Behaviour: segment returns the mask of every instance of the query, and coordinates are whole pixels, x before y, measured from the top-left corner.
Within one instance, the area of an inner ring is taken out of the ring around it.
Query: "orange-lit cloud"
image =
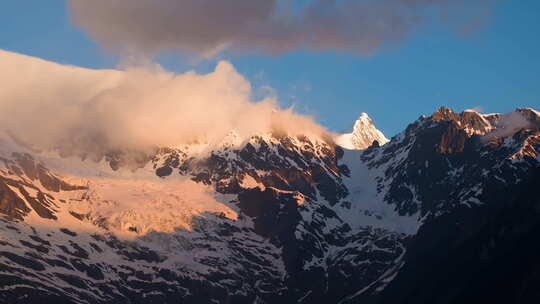
[[[325,130],[308,117],[296,114],[291,110],[278,109],[275,100],[271,98],[255,101],[251,99],[251,85],[230,63],[223,61],[218,63],[213,72],[202,75],[192,71],[182,74],[167,72],[158,66],[141,68],[130,68],[124,71],[114,70],[94,70],[59,64],[0,50],[0,81],[2,85],[0,92],[0,114],[1,128],[9,131],[21,139],[41,148],[54,148],[59,147],[98,153],[104,150],[149,148],[161,146],[172,146],[195,141],[213,141],[222,139],[233,129],[243,138],[260,133],[278,131],[294,134],[323,134]]]

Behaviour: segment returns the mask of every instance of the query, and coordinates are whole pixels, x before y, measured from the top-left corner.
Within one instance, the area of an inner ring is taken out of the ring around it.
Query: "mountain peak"
[[[458,114],[451,109],[447,107],[441,106],[437,111],[433,113],[432,117],[434,121],[445,121],[452,120],[456,121],[459,120]]]
[[[540,112],[530,108],[519,108],[512,112],[505,114],[494,113],[488,114],[484,114],[472,109],[467,109],[460,113],[453,110],[447,107],[440,107],[431,117],[432,121],[437,122],[446,121],[455,123],[458,127],[463,129],[470,136],[474,134],[479,135],[485,135],[490,133],[497,136],[501,134],[514,134],[513,131],[524,128],[540,129]]]
[[[363,112],[362,112],[359,117],[355,122],[353,127],[353,131],[354,130],[365,127],[365,125],[373,125],[373,121],[372,120],[367,113]]]
[[[370,118],[368,114],[366,112],[362,112],[359,117],[360,118]]]
[[[336,137],[335,140],[336,144],[344,148],[352,150],[360,150],[365,149],[372,145],[376,140],[381,146],[389,141],[388,140],[381,131],[376,128],[372,120],[366,112],[362,112],[359,117],[354,124],[352,133],[343,134]]]

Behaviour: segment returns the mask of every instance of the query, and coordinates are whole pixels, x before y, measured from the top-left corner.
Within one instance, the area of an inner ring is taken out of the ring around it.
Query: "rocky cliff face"
[[[532,109],[520,109],[509,115],[484,115],[470,111],[458,113],[443,107],[430,117],[422,117],[385,145],[373,145],[364,151],[344,150],[327,139],[264,134],[251,137],[245,142],[206,149],[192,146],[159,149],[154,154],[137,157],[137,165],[127,169],[121,153],[107,156],[99,163],[46,156],[22,149],[5,152],[0,177],[0,210],[5,216],[1,219],[0,260],[1,301],[27,303],[42,301],[66,303],[175,303],[180,300],[184,303],[354,303],[368,301],[386,303],[428,302],[434,299],[454,303],[466,296],[472,287],[459,281],[443,282],[443,275],[466,276],[470,253],[489,265],[504,264],[500,257],[517,241],[523,250],[529,247],[520,241],[521,235],[532,236],[535,228],[535,197],[524,190],[539,177],[540,115]],[[537,280],[521,263],[515,275],[523,281],[515,290]],[[414,284],[417,271],[424,274],[422,278],[437,294]],[[535,294],[531,291],[522,296],[527,300]],[[525,263],[537,263],[530,254]],[[517,232],[504,232],[500,229],[522,229]],[[516,208],[518,196],[524,204]],[[528,219],[519,224],[521,215]]]
[[[537,275],[539,247],[531,240],[538,235],[540,214],[538,208],[540,201],[536,190],[540,181],[538,127],[538,112],[531,109],[519,109],[512,113],[504,115],[482,115],[467,111],[467,120],[463,121],[463,114],[453,114],[447,109],[442,109],[430,118],[421,119],[418,126],[424,124],[439,134],[447,134],[447,130],[456,126],[470,135],[463,138],[463,134],[449,137],[449,141],[426,142],[422,140],[415,142],[431,151],[429,161],[437,166],[425,179],[410,176],[417,168],[401,173],[402,178],[415,181],[423,212],[426,219],[416,235],[411,238],[403,268],[390,285],[379,295],[377,303],[462,303],[466,302],[531,303],[538,301],[539,295],[534,286],[540,285],[540,279]],[[458,142],[461,148],[451,153],[439,147]],[[441,119],[441,113],[451,114]],[[434,171],[440,176],[433,176]]]

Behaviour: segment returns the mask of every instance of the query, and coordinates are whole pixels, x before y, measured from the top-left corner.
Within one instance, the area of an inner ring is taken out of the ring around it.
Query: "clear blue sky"
[[[458,110],[480,107],[486,112],[506,112],[524,106],[540,108],[540,0],[506,0],[496,7],[490,22],[472,35],[461,37],[444,25],[424,28],[405,41],[391,48],[368,57],[341,53],[294,52],[279,56],[254,55],[225,57],[256,86],[268,85],[275,88],[282,106],[295,104],[297,111],[314,115],[319,122],[335,131],[346,131],[361,112],[368,112],[382,131],[391,136],[400,131],[420,115],[432,113],[438,106],[445,105]],[[117,57],[103,51],[82,31],[70,24],[65,2],[60,0],[34,1],[2,0],[0,12],[0,48],[64,63],[95,68],[115,67]],[[194,68],[203,72],[212,69],[215,61],[209,60],[192,67],[187,60],[171,55],[159,59],[166,68],[179,72]]]

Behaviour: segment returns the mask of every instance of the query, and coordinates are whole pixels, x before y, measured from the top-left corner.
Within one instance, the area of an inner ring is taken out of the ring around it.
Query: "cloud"
[[[55,148],[72,152],[98,155],[118,149],[146,149],[165,146],[173,146],[198,141],[214,142],[224,138],[231,130],[235,130],[242,138],[265,132],[284,132],[292,135],[305,133],[323,136],[326,132],[309,117],[296,114],[291,109],[285,110],[279,109],[274,99],[269,98],[253,101],[251,84],[226,61],[219,62],[213,72],[202,75],[192,71],[182,74],[168,72],[157,66],[130,68],[124,71],[116,70],[95,70],[59,64],[0,50],[0,81],[2,85],[0,92],[0,128],[14,134],[17,138],[43,149]]]
[[[484,111],[484,107],[482,106],[476,106],[474,107],[469,109],[465,109],[465,111],[472,111],[480,113]]]
[[[435,15],[468,31],[486,19],[495,0],[316,0],[305,1],[285,0],[139,0],[69,0],[68,4],[73,22],[84,29],[96,40],[109,49],[125,53],[139,53],[150,55],[163,50],[177,50],[202,56],[212,56],[226,49],[240,52],[262,51],[273,55],[299,49],[315,51],[341,50],[362,54],[371,54],[383,46],[400,41]]]
[[[485,144],[497,138],[503,138],[511,136],[522,129],[528,129],[533,127],[533,125],[522,112],[516,111],[501,115],[495,123],[496,127],[493,131],[485,135],[482,139]]]

